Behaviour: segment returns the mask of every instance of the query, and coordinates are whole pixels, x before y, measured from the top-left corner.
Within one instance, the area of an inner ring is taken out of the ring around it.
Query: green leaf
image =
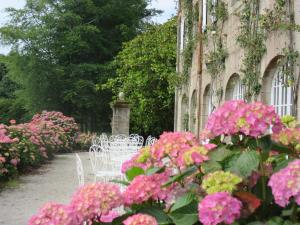
[[[275,169],[274,167],[274,172],[278,172],[280,170],[284,168],[291,162],[295,159],[292,158],[288,158],[290,159],[284,159],[281,161],[280,161],[277,163]]]
[[[171,177],[169,181],[162,186],[163,187],[167,187],[176,182],[178,182],[182,180],[186,177],[192,175],[196,170],[197,172],[197,167],[195,166],[191,166],[193,167],[190,167],[182,173],[178,175]]]
[[[159,225],[166,225],[171,224],[171,220],[169,216],[163,211],[163,209],[156,207],[144,207],[138,211],[138,213],[142,213],[150,215],[156,218],[157,221]]]
[[[272,150],[272,144],[271,135],[266,135],[258,139],[258,147],[260,148],[264,151],[270,152],[268,151]]]
[[[152,175],[156,173],[160,173],[164,171],[166,169],[164,167],[158,168],[160,167],[151,167],[153,168],[149,168],[148,171],[147,169],[145,174],[148,175]]]
[[[190,204],[175,211],[169,214],[175,224],[176,225],[191,225],[195,224],[198,220],[198,202],[196,201],[192,201]]]
[[[242,176],[243,177],[247,177],[251,175],[252,171],[254,171],[258,169],[259,163],[259,155],[254,151],[246,151],[248,152],[243,152],[238,158],[234,166],[229,169],[230,171]]]
[[[194,200],[195,200],[195,194],[189,192],[184,195],[178,198],[173,206],[172,205],[171,212],[172,212],[189,204]]]
[[[132,181],[136,176],[140,175],[145,174],[144,170],[142,168],[138,167],[134,167],[130,168],[130,169],[126,171],[126,178],[130,181]]]
[[[253,222],[246,224],[249,225],[264,225],[264,223],[259,221],[255,221],[257,222]]]
[[[211,151],[208,155],[211,160],[216,162],[220,162],[233,155],[234,153],[231,151],[227,149],[226,150],[226,146],[221,146],[223,147],[220,147],[216,149]]]
[[[283,219],[279,217],[274,217],[272,218],[268,221],[267,221],[266,225],[281,225],[283,223]]]
[[[205,174],[215,172],[215,171],[222,170],[222,167],[220,163],[213,161],[206,161],[208,162],[202,163],[201,168]]]
[[[123,180],[112,179],[114,180],[110,180],[109,182],[120,184],[127,186],[131,183],[128,182]]]
[[[280,144],[275,142],[272,142],[272,150],[277,151],[281,153],[283,153],[290,154],[294,152],[286,146]]]

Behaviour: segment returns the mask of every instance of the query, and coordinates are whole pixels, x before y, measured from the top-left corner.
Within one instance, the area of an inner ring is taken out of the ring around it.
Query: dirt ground
[[[78,182],[76,168],[75,154],[64,154],[62,155],[57,155],[55,159],[48,164],[44,165],[39,169],[31,174],[20,177],[18,186],[13,188],[8,188],[0,192],[0,225],[26,225],[30,217],[35,214],[42,205],[50,201],[66,204],[70,201],[71,196],[78,186]],[[88,157],[88,153],[79,153],[82,160],[85,174],[86,183],[93,181],[93,175],[92,175],[90,162]]]

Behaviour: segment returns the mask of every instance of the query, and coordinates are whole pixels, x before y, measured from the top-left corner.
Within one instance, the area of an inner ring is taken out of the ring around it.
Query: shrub
[[[300,202],[300,186],[299,129],[286,126],[291,123],[282,123],[274,108],[260,103],[246,103],[242,101],[231,101],[226,103],[218,109],[209,117],[206,129],[201,136],[204,140],[198,139],[191,133],[170,132],[162,134],[159,140],[149,148],[144,148],[129,161],[125,162],[122,168],[127,180],[118,182],[126,185],[123,195],[125,212],[110,223],[118,225],[125,224],[147,224],[194,225],[198,224],[209,225],[225,224],[244,225],[253,225],[274,224],[279,225],[300,224],[299,206]],[[106,224],[99,220],[102,211],[98,208],[84,216],[95,225]],[[100,202],[104,193],[88,194],[88,202]],[[77,208],[82,206],[82,202],[72,202],[72,206]],[[109,206],[109,201],[102,205]]]

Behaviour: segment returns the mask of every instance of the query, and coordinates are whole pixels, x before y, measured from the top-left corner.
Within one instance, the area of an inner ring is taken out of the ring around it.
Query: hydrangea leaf
[[[243,152],[238,158],[235,164],[229,170],[232,172],[242,176],[243,177],[247,177],[251,175],[252,171],[254,171],[258,169],[259,163],[259,155],[254,151],[246,151],[248,152]]]
[[[189,192],[185,194],[177,199],[174,205],[173,206],[172,205],[171,212],[173,212],[189,204],[194,200],[195,200],[195,195],[192,193]]]
[[[220,147],[214,150],[209,153],[209,158],[214,161],[219,162],[220,162],[231,156],[233,153],[233,152],[225,148],[227,147],[223,146],[221,147]]]
[[[171,218],[175,224],[176,225],[191,225],[195,224],[198,220],[198,204],[196,201],[192,201],[191,203],[183,207],[172,212],[170,215]]]
[[[145,174],[144,170],[142,168],[138,167],[134,167],[130,168],[130,169],[126,171],[126,178],[130,181],[131,181],[136,177],[139,175]]]

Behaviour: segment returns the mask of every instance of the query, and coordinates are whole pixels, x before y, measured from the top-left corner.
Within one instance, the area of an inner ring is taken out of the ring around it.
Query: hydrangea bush
[[[109,224],[114,225],[162,225],[215,225],[219,224],[250,225],[300,225],[300,185],[299,130],[291,117],[280,119],[273,107],[257,102],[253,103],[247,103],[243,101],[230,101],[225,103],[210,116],[205,129],[199,138],[188,132],[165,132],[153,146],[142,149],[128,161],[123,164],[122,171],[127,179],[119,182],[125,190],[121,193],[115,185],[107,190],[107,184],[97,184],[82,187],[75,194],[69,206],[77,216],[77,221],[74,225],[85,223],[99,225]],[[123,206],[123,210],[119,210],[120,214],[105,221],[100,219],[119,206]],[[33,225],[34,218],[43,218],[43,213],[39,212],[28,224]],[[60,224],[55,222],[55,217],[50,217],[52,224]]]
[[[9,127],[0,123],[0,181],[6,180],[19,172],[38,165],[47,159],[52,158],[55,153],[59,151],[71,151],[78,133],[78,127],[73,118],[64,116],[61,112],[47,112],[45,111],[40,114],[35,115],[30,122],[22,124],[16,124],[16,121],[12,120],[11,119]]]

